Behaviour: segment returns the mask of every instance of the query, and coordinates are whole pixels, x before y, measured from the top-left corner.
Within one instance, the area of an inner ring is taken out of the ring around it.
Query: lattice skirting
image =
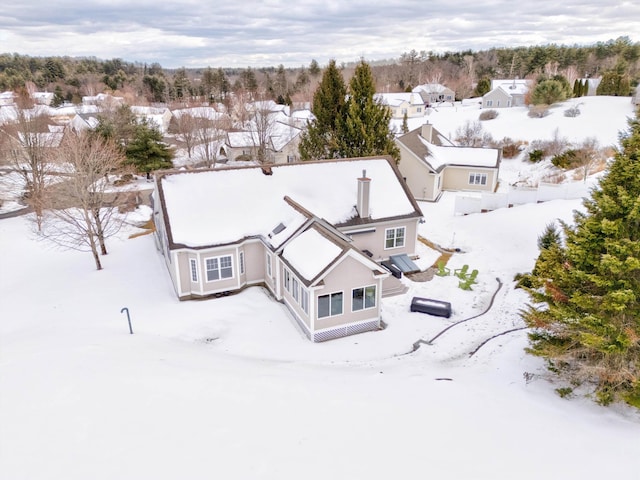
[[[376,330],[380,328],[380,320],[374,320],[368,322],[352,325],[337,327],[319,332],[315,332],[313,336],[313,342],[321,342],[333,339],[370,331]]]

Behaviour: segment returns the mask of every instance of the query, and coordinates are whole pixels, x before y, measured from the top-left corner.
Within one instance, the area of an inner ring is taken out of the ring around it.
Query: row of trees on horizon
[[[265,68],[229,68],[219,67],[166,69],[157,63],[133,63],[117,58],[106,60],[62,56],[38,57],[6,53],[0,55],[0,90],[18,91],[24,88],[55,93],[54,105],[65,102],[80,103],[82,97],[107,92],[122,96],[131,104],[206,101],[211,103],[224,102],[230,93],[261,93],[281,103],[310,102],[319,81],[322,68],[315,59],[297,68],[286,68],[282,65]],[[410,91],[413,86],[428,83],[441,83],[454,90],[458,100],[485,93],[491,78],[535,78],[562,75],[572,86],[576,79],[602,76],[612,71],[622,74],[630,87],[637,85],[640,79],[640,42],[632,42],[627,36],[587,46],[563,46],[553,45],[510,48],[497,48],[476,52],[470,51],[438,53],[412,50],[401,54],[398,58],[370,63],[374,77],[376,92]],[[348,82],[358,62],[337,65]]]

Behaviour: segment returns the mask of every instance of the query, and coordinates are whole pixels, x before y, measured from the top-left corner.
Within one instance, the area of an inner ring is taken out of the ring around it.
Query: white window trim
[[[301,309],[305,312],[305,314],[309,315],[309,293],[305,288],[301,286],[300,291],[300,305]]]
[[[270,254],[267,251],[266,256],[266,261],[267,273],[268,277],[272,279],[273,277],[272,275],[273,271],[272,266],[272,262]]]
[[[228,255],[224,255],[208,257],[204,259],[205,273],[204,279],[206,283],[210,283],[217,282],[234,278],[234,272],[233,255],[229,254]],[[207,267],[207,260],[218,259],[218,269],[220,277],[221,278],[209,280],[209,270]],[[220,260],[223,258],[229,258],[230,260],[231,276],[227,277],[222,277],[222,268]]]
[[[488,177],[487,173],[473,172],[469,172],[469,185],[475,185],[486,186],[488,181]],[[476,181],[476,178],[479,178],[479,182]],[[472,180],[473,177],[473,182]]]
[[[344,308],[345,298],[344,291],[336,291],[327,294],[319,295],[317,303],[317,308],[319,308],[320,302],[320,298],[323,297],[328,296],[330,301],[329,306],[329,314],[320,318],[319,311],[317,311],[317,318],[320,319],[335,317],[339,316],[344,314]],[[332,306],[331,302],[332,296],[339,293],[342,294],[342,308],[340,313],[336,314],[332,314]]]
[[[191,278],[191,282],[196,283],[198,282],[198,275],[197,260],[193,258],[189,258],[190,262]]]
[[[393,227],[385,229],[384,238],[384,250],[389,250],[393,249],[402,248],[406,245],[406,226],[401,226],[397,227]],[[396,231],[402,229],[404,233],[403,234],[403,241],[402,245],[397,245],[397,232],[394,232],[394,246],[387,247],[387,232],[391,230]]]
[[[358,312],[362,311],[375,309],[377,306],[377,287],[374,283],[370,285],[368,285],[352,289],[351,300],[351,312]],[[354,291],[359,289],[363,289],[363,307],[356,310],[353,303],[353,297]],[[374,288],[375,293],[374,296],[374,306],[366,307],[366,288]]]

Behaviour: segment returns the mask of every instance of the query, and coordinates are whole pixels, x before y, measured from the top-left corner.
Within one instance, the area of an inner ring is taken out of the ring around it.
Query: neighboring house
[[[433,84],[425,84],[419,85],[413,88],[412,92],[420,94],[426,107],[445,102],[455,102],[455,92],[444,85],[432,83]]]
[[[82,105],[93,105],[98,106],[102,108],[111,108],[125,104],[123,97],[119,97],[113,96],[109,94],[104,93],[100,93],[94,96],[82,96]]]
[[[529,80],[519,79],[509,79],[505,80],[492,80],[491,90],[482,97],[482,108],[504,108],[522,106],[526,105],[525,97],[529,90],[531,83]]]
[[[73,117],[69,123],[70,128],[74,131],[78,132],[88,130],[94,130],[99,124],[98,113],[78,113]]]
[[[399,168],[413,196],[418,200],[437,201],[443,191],[494,191],[497,187],[499,167],[502,156],[501,149],[456,146],[430,124],[426,124],[396,139],[400,152]]]
[[[585,96],[596,96],[598,87],[602,79],[603,78],[599,77],[597,78],[581,78],[580,81],[583,86],[586,83],[588,87]]]
[[[254,285],[265,286],[278,301],[284,303],[306,336],[315,342],[381,328],[381,296],[402,292],[403,285],[389,271],[419,270],[411,260],[416,251],[417,227],[423,216],[391,159],[385,157],[335,160],[266,166],[224,168],[202,171],[169,171],[156,173],[153,201],[156,245],[162,253],[177,295],[182,300],[226,295]]]
[[[289,124],[276,120],[262,127],[269,131],[265,131],[267,163],[274,164],[291,163],[299,161],[299,146],[301,129]],[[227,132],[226,139],[224,147],[228,161],[247,160],[256,160],[261,137],[255,129],[251,131]]]
[[[10,91],[0,92],[0,106],[10,106],[14,105],[16,96],[14,92]]]
[[[173,113],[168,109],[170,108],[162,107],[132,106],[131,110],[137,118],[139,120],[146,119],[149,125],[156,127],[163,135],[167,133]]]
[[[42,105],[45,105],[50,106],[53,101],[54,97],[54,93],[52,92],[32,92],[31,96],[35,103]]]
[[[382,104],[387,106],[392,111],[392,118],[397,119],[403,119],[406,113],[407,118],[414,118],[424,116],[425,110],[425,102],[419,93],[405,92],[400,93],[376,93],[374,98]]]

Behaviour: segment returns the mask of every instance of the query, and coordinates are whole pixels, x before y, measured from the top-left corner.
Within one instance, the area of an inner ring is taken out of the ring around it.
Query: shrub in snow
[[[579,108],[576,104],[576,106],[571,107],[564,111],[564,116],[567,117],[577,117],[581,113]]]
[[[498,111],[491,109],[490,110],[486,110],[482,112],[479,116],[479,120],[483,121],[484,120],[489,120],[494,119],[499,115]]]
[[[534,150],[529,151],[529,161],[533,163],[536,163],[540,161],[544,158],[544,153],[542,150],[538,149],[534,149]]]
[[[550,114],[548,105],[534,105],[529,107],[528,116],[532,118],[543,118]]]

